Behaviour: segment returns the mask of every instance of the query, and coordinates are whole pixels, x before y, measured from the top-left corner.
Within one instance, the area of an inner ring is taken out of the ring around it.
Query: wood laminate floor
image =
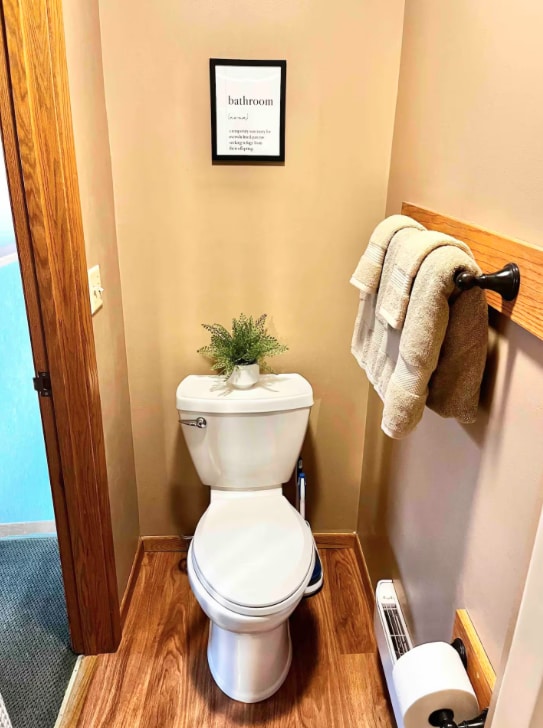
[[[325,587],[317,596],[303,601],[292,616],[293,662],[286,682],[273,697],[261,703],[249,705],[230,700],[215,686],[208,669],[206,655],[208,622],[192,594],[180,560],[185,555],[178,553],[145,553],[125,626],[123,639],[117,654],[89,658],[88,675],[69,721],[70,726],[81,728],[229,728],[237,726],[265,726],[269,728],[392,728],[394,723],[386,697],[373,634],[371,612],[362,587],[354,550],[345,548],[321,550],[325,575]]]

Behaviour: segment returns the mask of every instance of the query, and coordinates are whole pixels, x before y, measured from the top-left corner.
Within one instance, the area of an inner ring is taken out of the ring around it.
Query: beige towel
[[[393,215],[380,222],[373,231],[368,245],[350,281],[352,285],[367,293],[375,293],[379,286],[383,264],[388,247],[394,235],[404,228],[415,228],[421,230],[425,229],[422,225],[408,216],[400,215]]]
[[[480,270],[474,260],[457,247],[445,246],[434,250],[424,261],[415,280],[401,336],[398,359],[387,389],[383,414],[383,430],[392,437],[402,437],[412,431],[421,418],[426,404],[442,416],[453,417],[466,424],[474,422],[477,414],[480,387],[486,359],[488,332],[488,318],[486,301],[483,290],[476,288],[460,294],[455,290],[454,275],[463,269],[480,276]]]
[[[457,247],[472,257],[471,251],[465,243],[450,236],[436,231],[425,230],[419,234],[411,234],[412,230],[408,229],[397,234],[406,243],[397,246],[393,269],[387,283],[386,289],[383,293],[378,313],[389,325],[396,329],[400,329],[404,323],[410,298],[411,289],[416,276],[424,259],[433,251],[445,245]]]
[[[414,281],[404,321],[399,329],[395,329],[378,315],[399,256],[403,259],[404,247],[410,244],[408,238],[422,234],[412,229],[395,235],[390,243],[383,267],[378,294],[361,293],[351,351],[384,402],[382,429],[391,437],[402,438],[411,432],[419,422],[426,403],[442,416],[453,417],[464,423],[474,422],[476,416],[480,386],[486,358],[487,342],[487,308],[484,293],[476,288],[460,294],[454,283],[454,276],[461,268],[479,276],[480,270],[470,254],[457,245],[438,246],[422,260]]]

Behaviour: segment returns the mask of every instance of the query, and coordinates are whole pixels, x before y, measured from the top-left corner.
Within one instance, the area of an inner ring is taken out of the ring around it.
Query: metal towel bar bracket
[[[455,284],[462,290],[469,290],[476,287],[493,291],[501,295],[504,300],[509,301],[513,300],[517,297],[520,285],[520,271],[518,266],[514,263],[509,263],[500,270],[494,273],[484,274],[480,276],[475,276],[465,271],[458,272],[455,277]]]

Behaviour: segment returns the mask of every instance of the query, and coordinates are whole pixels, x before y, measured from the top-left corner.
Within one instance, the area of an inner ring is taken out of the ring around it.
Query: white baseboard
[[[8,246],[7,249],[5,247],[0,256],[0,267],[9,265],[18,261],[18,256],[16,250],[15,245],[11,246]]]
[[[0,523],[0,537],[19,536],[42,534],[56,534],[56,525],[54,520],[49,521],[41,521],[17,523]]]

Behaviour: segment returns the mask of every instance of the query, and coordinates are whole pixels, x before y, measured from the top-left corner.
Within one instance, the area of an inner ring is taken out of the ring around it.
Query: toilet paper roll
[[[401,656],[394,667],[392,676],[398,703],[405,728],[425,728],[430,725],[428,718],[435,710],[448,709],[454,711],[454,719],[457,723],[475,717],[479,712],[478,702],[471,684],[458,653],[451,645],[443,642],[433,642],[418,646]]]

